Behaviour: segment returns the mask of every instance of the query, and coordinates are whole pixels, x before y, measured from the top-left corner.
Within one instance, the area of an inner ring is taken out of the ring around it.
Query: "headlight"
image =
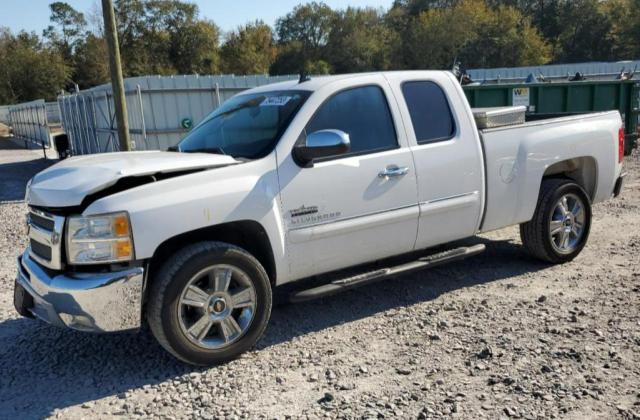
[[[76,216],[68,218],[66,236],[67,260],[69,264],[93,264],[129,261],[134,259],[133,242],[128,214],[124,212],[95,216]]]

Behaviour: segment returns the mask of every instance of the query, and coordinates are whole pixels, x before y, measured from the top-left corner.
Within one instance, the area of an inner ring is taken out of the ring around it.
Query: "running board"
[[[296,303],[306,301],[328,296],[369,284],[394,276],[428,268],[431,268],[470,257],[483,252],[486,248],[484,244],[480,244],[469,247],[462,247],[423,257],[417,260],[392,267],[380,269],[334,281],[317,287],[292,293],[289,297],[289,302]]]

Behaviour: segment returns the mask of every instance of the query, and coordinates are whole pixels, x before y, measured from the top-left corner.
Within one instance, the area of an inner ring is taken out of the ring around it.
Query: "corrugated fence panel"
[[[30,141],[39,145],[49,146],[49,129],[47,121],[46,105],[44,100],[33,101],[11,106],[9,108],[9,122],[13,129],[13,134],[18,137]]]
[[[9,114],[10,106],[8,105],[4,105],[6,106],[0,106],[0,123],[4,123],[7,124],[10,122],[9,119]]]
[[[184,135],[227,99],[244,90],[266,84],[297,79],[298,76],[234,76],[230,75],[214,76],[185,75],[187,76],[150,76],[125,79],[125,89],[132,149],[137,150],[164,150],[177,144]],[[104,153],[118,150],[117,131],[111,90],[109,84],[76,93],[58,97],[63,127],[69,136],[74,154]]]
[[[49,125],[56,125],[60,124],[61,120],[59,107],[57,102],[45,102],[47,117],[47,121]]]

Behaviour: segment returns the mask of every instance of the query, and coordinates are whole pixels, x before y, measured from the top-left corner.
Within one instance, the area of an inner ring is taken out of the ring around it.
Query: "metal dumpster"
[[[609,80],[605,81],[588,81],[540,83],[500,84],[472,85],[464,86],[464,90],[472,108],[512,106],[527,106],[527,119],[529,120],[601,111],[618,110],[621,114],[624,121],[626,138],[625,145],[625,153],[629,154],[635,145],[639,134],[640,104],[640,81],[630,80]]]

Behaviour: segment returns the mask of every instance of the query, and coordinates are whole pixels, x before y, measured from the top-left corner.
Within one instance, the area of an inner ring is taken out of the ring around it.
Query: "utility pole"
[[[119,146],[121,151],[131,151],[131,144],[129,134],[128,116],[127,112],[121,63],[117,31],[115,17],[112,0],[102,0],[102,7],[106,39],[108,48],[110,75],[112,87],[118,131]]]

